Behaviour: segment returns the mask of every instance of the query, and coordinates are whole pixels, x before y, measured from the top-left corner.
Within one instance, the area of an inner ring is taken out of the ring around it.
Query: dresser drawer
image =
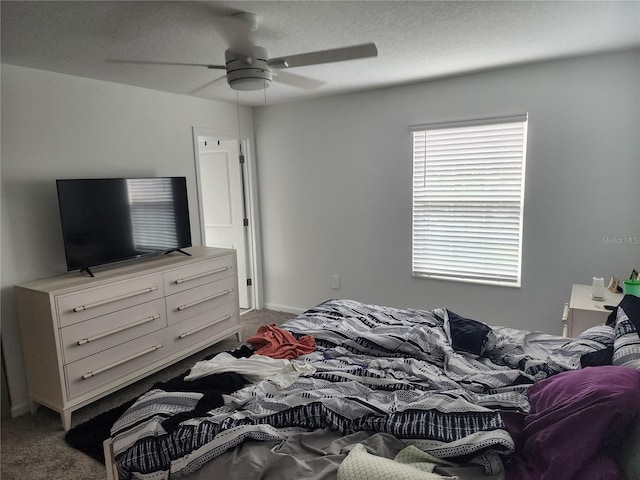
[[[136,339],[69,364],[64,367],[67,378],[68,395],[70,399],[110,383],[118,384],[123,376],[129,375],[155,361],[160,360],[168,354],[170,349],[166,345],[167,331],[164,329]]]
[[[61,327],[77,323],[92,318],[160,298],[164,297],[163,278],[162,273],[144,276],[130,280],[114,283],[104,286],[85,289],[81,292],[57,296],[56,301],[60,323]]]
[[[165,310],[165,303],[163,299],[158,299],[146,303],[71,325],[61,329],[61,335],[63,347],[64,363],[67,364],[163,328],[167,326]]]
[[[170,270],[165,272],[164,276],[165,294],[169,295],[234,275],[234,258],[231,254],[222,257],[196,264]]]
[[[217,341],[233,334],[237,332],[239,328],[235,302],[231,302],[213,310],[202,313],[170,327],[169,328],[171,345],[172,351],[178,351],[190,347],[195,344],[213,338]]]
[[[227,303],[236,303],[236,277],[229,277],[224,279],[209,283],[166,297],[167,315],[168,324],[171,325],[216,308]]]

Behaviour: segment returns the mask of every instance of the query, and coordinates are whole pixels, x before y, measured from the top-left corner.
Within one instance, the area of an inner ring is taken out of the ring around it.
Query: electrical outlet
[[[340,287],[340,276],[338,275],[332,275],[331,280],[331,288],[334,289],[339,289]]]

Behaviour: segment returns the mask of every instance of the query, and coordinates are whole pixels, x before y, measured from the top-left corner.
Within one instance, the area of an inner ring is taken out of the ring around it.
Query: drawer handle
[[[182,339],[200,331],[215,325],[220,322],[228,319],[233,317],[233,314],[228,314],[218,319],[211,323],[209,323],[191,331],[183,333],[178,336],[179,339]]]
[[[77,345],[83,345],[103,338],[126,330],[161,318],[161,315],[154,315],[138,321],[103,333],[90,337],[85,338],[77,341]]]
[[[194,302],[177,307],[177,311],[181,311],[208,301],[228,294],[234,291],[232,290],[234,289],[229,289],[217,293],[213,295],[200,299]]]
[[[96,375],[104,372],[114,368],[128,362],[153,352],[161,348],[163,348],[164,344],[159,344],[151,347],[143,351],[114,363],[103,367],[97,370],[84,374],[81,378],[85,380],[90,378]]]
[[[73,308],[73,312],[79,312],[121,300],[152,292],[158,290],[158,286],[152,286],[154,287],[149,287],[142,290],[131,292],[127,294],[107,299],[97,302],[90,304],[80,306]]]
[[[209,271],[191,276],[183,278],[177,279],[174,283],[178,285],[183,283],[219,273],[226,271],[233,268],[229,266],[225,266],[215,270]]]

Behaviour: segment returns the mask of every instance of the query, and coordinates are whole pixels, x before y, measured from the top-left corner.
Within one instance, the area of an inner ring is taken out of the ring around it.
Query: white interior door
[[[250,291],[247,285],[248,271],[248,261],[247,238],[242,167],[240,160],[239,144],[237,139],[221,139],[205,136],[197,136],[198,147],[199,185],[205,245],[211,247],[234,248],[237,252],[238,274],[238,291],[240,308],[245,309],[251,308]]]

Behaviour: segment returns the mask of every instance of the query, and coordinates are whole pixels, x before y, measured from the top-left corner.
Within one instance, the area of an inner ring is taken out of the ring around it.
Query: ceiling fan
[[[316,88],[324,83],[309,78],[282,71],[290,68],[351,60],[378,56],[377,48],[374,43],[363,44],[273,58],[269,58],[269,50],[255,44],[252,37],[258,26],[258,16],[252,13],[237,11],[223,17],[218,24],[222,33],[226,37],[229,47],[225,52],[225,65],[151,61],[108,59],[106,62],[204,67],[211,69],[226,70],[226,74],[196,89],[201,90],[225,77],[231,89],[245,91],[261,90],[269,87],[274,79],[279,82],[306,89]]]

